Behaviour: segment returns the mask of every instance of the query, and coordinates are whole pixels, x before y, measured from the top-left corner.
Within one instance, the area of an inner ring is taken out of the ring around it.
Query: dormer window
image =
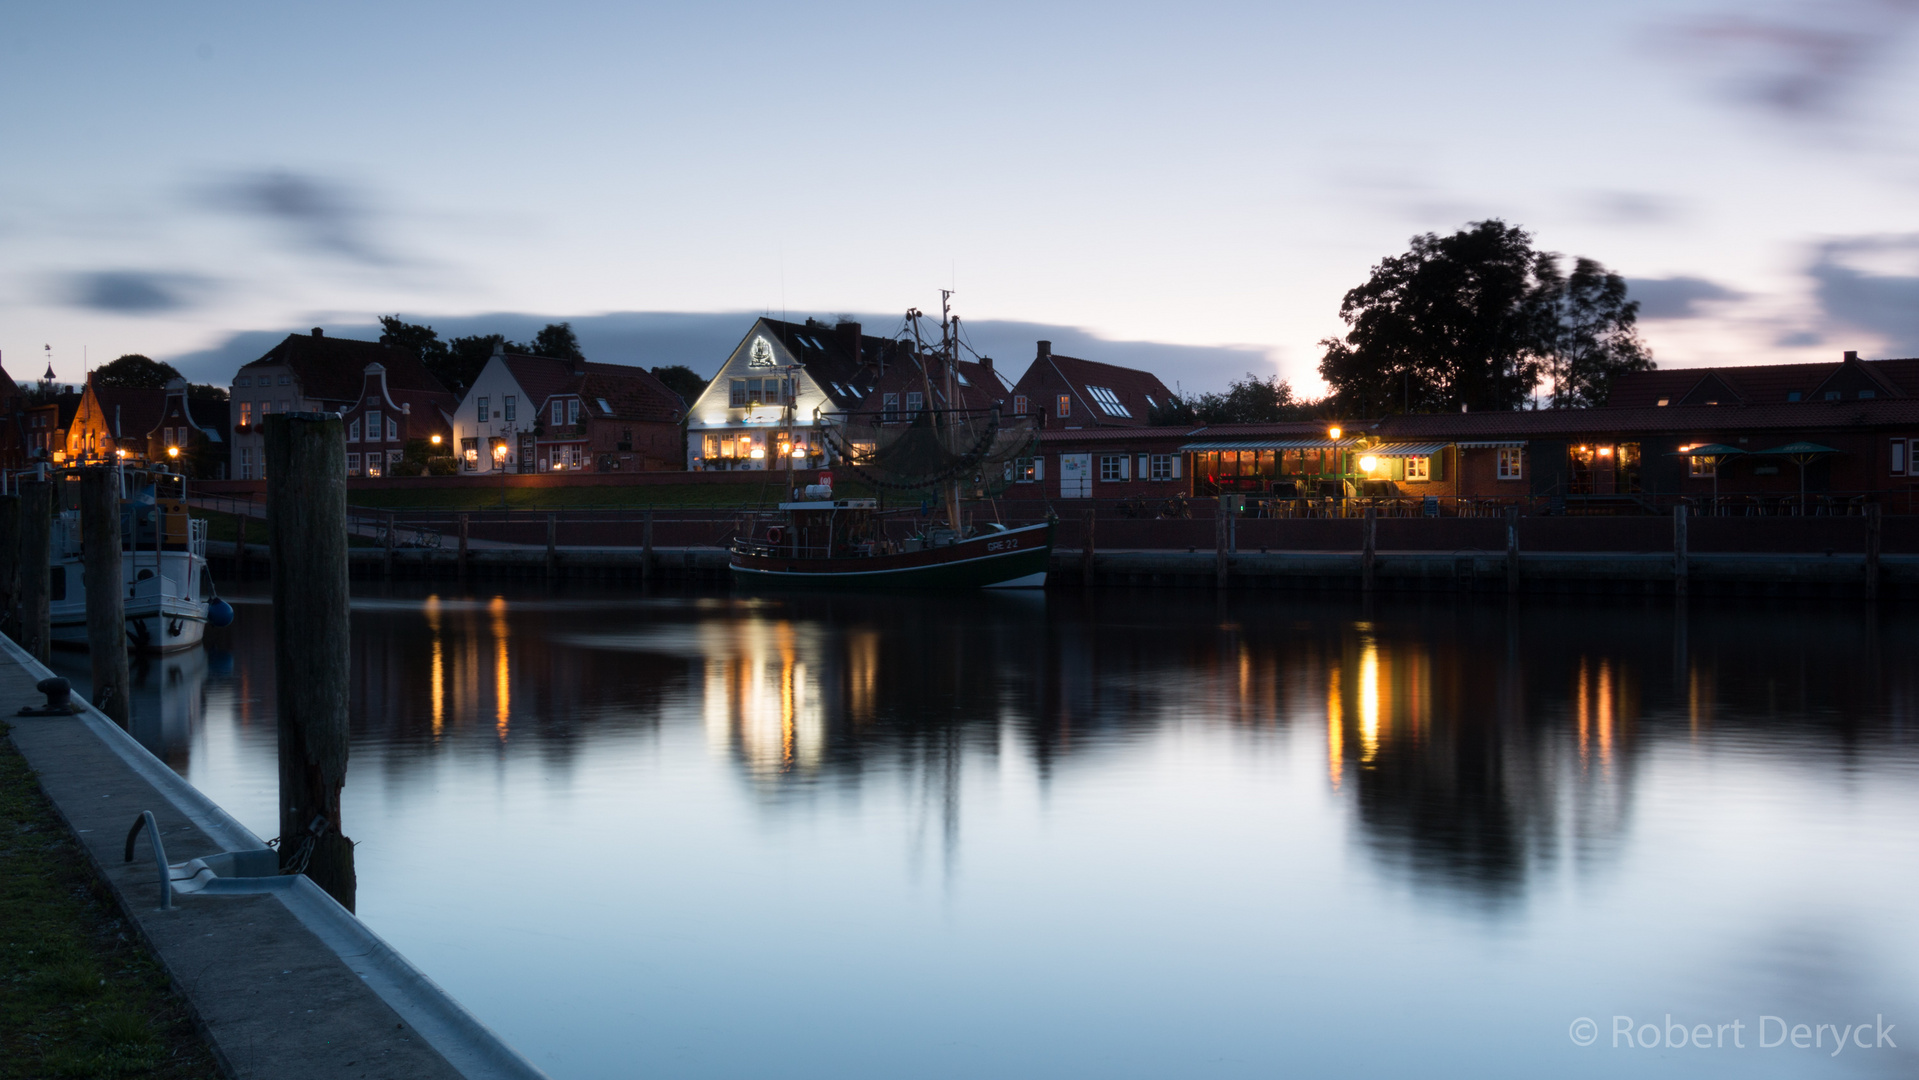
[[[1876,396],[1876,391],[1869,389],[1863,389],[1857,392],[1858,399],[1862,400],[1871,399]]]
[[[1790,391],[1787,396],[1787,402],[1800,402],[1803,396],[1801,391]]]
[[[1657,401],[1657,406],[1662,407],[1668,406],[1670,399],[1661,397]],[[1796,398],[1796,394],[1793,396]]]
[[[1835,390],[1830,390],[1825,392],[1824,399],[1828,401],[1836,401],[1842,399],[1842,392]]]
[[[1132,414],[1123,404],[1114,391],[1109,388],[1088,385],[1086,389],[1094,401],[1106,415],[1130,418]]]

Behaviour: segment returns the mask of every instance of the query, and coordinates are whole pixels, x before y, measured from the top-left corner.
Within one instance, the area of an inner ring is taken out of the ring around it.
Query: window
[[[397,418],[389,416],[386,421],[386,426],[385,433],[387,441],[398,441],[399,435],[398,431]]]
[[[1788,402],[1798,402],[1802,400],[1802,393],[1799,391],[1792,391],[1788,393],[1787,398]]]
[[[1071,399],[1070,395],[1058,395],[1056,403],[1056,415],[1061,418],[1066,418],[1071,416]]]
[[[1014,460],[1011,467],[1009,479],[1015,482],[1033,482],[1038,479],[1036,459],[1032,457],[1022,457]]]
[[[398,466],[401,461],[403,456],[403,452],[399,450],[388,450],[386,454],[389,475]]]
[[[1126,455],[1101,455],[1100,460],[1100,480],[1105,481],[1122,481],[1129,478],[1130,457]]]
[[[278,405],[278,412],[285,413],[290,411],[290,403],[288,399],[280,399]]]
[[[365,433],[366,441],[373,442],[380,441],[380,435],[382,416],[379,410],[368,410],[365,414]]]
[[[1404,467],[1404,480],[1411,482],[1424,482],[1430,480],[1430,458],[1424,456],[1406,457]]]
[[[1518,480],[1523,478],[1522,449],[1515,447],[1498,449],[1497,478],[1501,480]]]
[[[376,478],[383,475],[382,456],[378,451],[365,453],[365,468],[364,475],[371,478]]]
[[[1832,390],[1824,392],[1824,399],[1830,401],[1840,400],[1843,397],[1841,391]]]
[[[898,420],[899,397],[897,393],[883,394],[882,415],[882,422],[892,422]]]
[[[1670,399],[1661,397],[1656,401],[1657,406],[1662,407],[1669,405]],[[1797,393],[1791,395],[1791,400],[1797,400]]]
[[[514,421],[516,417],[517,395],[503,395],[503,421]]]
[[[1907,450],[1907,439],[1892,439],[1890,443],[1889,461],[1890,465],[1890,472],[1895,475],[1904,475],[1907,470],[1906,456]]]
[[[570,425],[578,424],[580,416],[580,401],[577,399],[569,399],[567,402],[567,418],[566,422]]]
[[[917,417],[924,408],[924,398],[922,392],[914,391],[905,394],[905,410],[908,420]]]
[[[282,386],[290,385],[290,377],[285,374],[281,374],[278,378],[278,384]],[[283,406],[282,411],[286,411]]]
[[[556,426],[561,425],[565,422],[564,418],[565,414],[564,405],[560,400],[554,400],[552,407],[552,417],[551,422]]]
[[[358,453],[348,453],[346,456],[346,472],[348,476],[356,476],[360,475],[361,469],[361,455]]]
[[[1119,399],[1115,392],[1108,388],[1088,385],[1086,389],[1095,402],[1106,415],[1131,418],[1131,413]]]
[[[252,406],[250,402],[242,402],[240,405],[240,418],[239,423],[243,426],[250,426],[252,421]]]
[[[1150,479],[1157,481],[1176,479],[1179,475],[1177,464],[1179,459],[1177,455],[1165,454],[1151,455],[1150,464]]]
[[[614,412],[612,407],[605,398],[601,397],[596,400],[604,415],[612,416]]]
[[[247,480],[253,479],[252,447],[241,447],[239,452],[240,460],[239,467],[240,479]]]
[[[1864,389],[1857,392],[1857,398],[1861,400],[1871,399],[1875,397],[1876,391],[1869,389]]]
[[[347,432],[346,441],[351,442],[360,442],[361,422],[358,417],[349,422]]]
[[[746,386],[746,380],[733,378],[730,382],[730,394],[729,407],[734,408],[744,408],[748,406],[748,400]]]
[[[1689,456],[1689,476],[1697,478],[1710,478],[1716,476],[1717,459],[1710,456]]]
[[[236,380],[236,385],[240,388],[251,388],[251,378],[247,376],[241,376]]]
[[[1153,396],[1149,394],[1142,395],[1150,409],[1158,409],[1159,407]]]
[[[465,470],[470,472],[477,470],[479,453],[477,437],[461,439],[462,457]]]
[[[1013,412],[1017,415],[1023,415],[1028,411],[1029,403],[1027,396],[1023,395],[1015,395],[1013,399]]]

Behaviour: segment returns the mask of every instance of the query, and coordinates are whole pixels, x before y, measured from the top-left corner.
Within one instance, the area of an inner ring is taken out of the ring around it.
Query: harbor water
[[[600,1078],[1911,1076],[1919,1037],[1919,666],[1919,617],[1861,603],[1301,599],[1160,591],[770,597],[589,588],[456,591],[366,584],[353,601],[352,752],[343,821],[357,846],[359,916],[557,1080]],[[136,664],[135,734],[262,837],[276,831],[271,612],[261,594],[231,596],[238,618],[197,651]],[[84,654],[55,661],[84,684]]]

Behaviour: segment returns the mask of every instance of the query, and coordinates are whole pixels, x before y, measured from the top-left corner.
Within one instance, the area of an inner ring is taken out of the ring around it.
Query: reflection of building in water
[[[820,764],[826,741],[828,691],[819,677],[828,667],[819,630],[788,621],[751,617],[737,621],[712,621],[700,626],[701,650],[705,657],[703,718],[709,741],[716,749],[737,750],[752,773],[759,775],[815,770]],[[870,656],[862,661],[859,647],[850,647],[843,666],[852,682],[859,663],[874,664]],[[870,691],[863,697],[870,709]]]
[[[209,663],[205,646],[174,653],[137,659],[131,670],[130,733],[153,754],[172,765],[184,766],[193,736],[199,729],[205,713],[206,682]]]

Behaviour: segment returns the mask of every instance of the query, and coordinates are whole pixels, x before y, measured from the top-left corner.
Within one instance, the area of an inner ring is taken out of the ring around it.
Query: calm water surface
[[[1919,618],[1867,607],[1540,603],[1218,600],[1203,592],[751,599],[588,590],[452,593],[369,587],[354,601],[354,746],[344,819],[358,846],[359,914],[553,1077],[1058,1077],[1912,1075],[1919,1038],[1919,726]],[[242,595],[235,625],[195,655],[146,667],[138,732],[184,775],[264,837],[276,831],[270,610]],[[1759,1047],[1783,1033],[1767,1016],[1806,1026],[1819,1045]]]

